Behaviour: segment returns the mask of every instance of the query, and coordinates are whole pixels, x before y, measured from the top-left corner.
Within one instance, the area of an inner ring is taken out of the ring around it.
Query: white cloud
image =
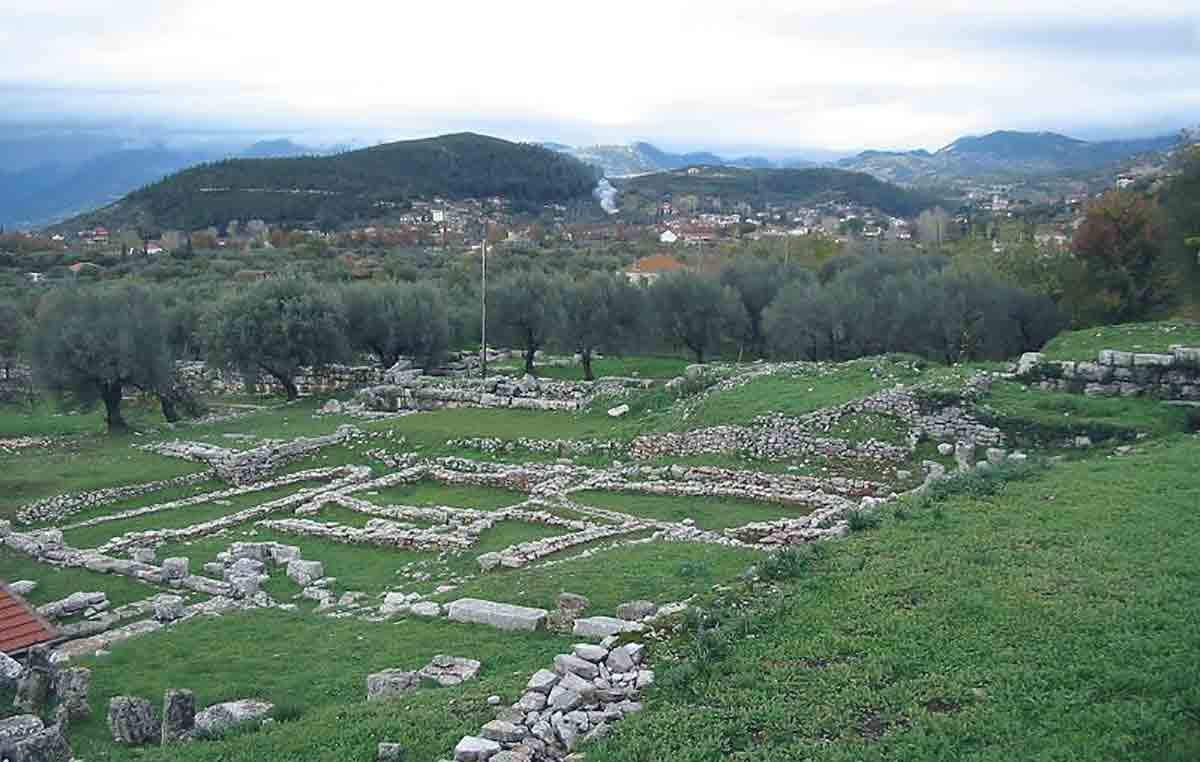
[[[0,0],[0,104],[11,114],[34,111],[84,117],[88,112],[182,118],[284,129],[313,125],[373,129],[392,137],[472,127],[520,138],[619,140],[643,137],[690,145],[935,147],[965,132],[1002,128],[1132,128],[1200,111],[1200,41],[1195,14],[1181,14],[1179,1],[1090,2],[1085,10],[1049,1],[947,2],[813,1],[753,0],[747,2],[624,0],[594,3],[511,0],[505,3],[446,0],[437,3],[190,0]]]

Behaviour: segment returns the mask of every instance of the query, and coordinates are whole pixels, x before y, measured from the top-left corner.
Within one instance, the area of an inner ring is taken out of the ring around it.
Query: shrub
[[[881,518],[876,510],[860,508],[850,512],[847,518],[849,528],[851,532],[858,532],[865,531],[877,528],[881,522]]]
[[[793,546],[778,551],[769,555],[759,566],[759,574],[762,579],[770,581],[798,578],[806,572],[812,555],[809,546]]]

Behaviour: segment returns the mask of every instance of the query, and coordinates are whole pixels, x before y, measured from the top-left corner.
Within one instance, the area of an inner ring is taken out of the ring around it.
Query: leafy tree
[[[718,349],[723,336],[741,330],[746,321],[745,311],[733,289],[722,286],[718,280],[690,271],[679,271],[661,277],[650,287],[649,296],[657,315],[663,334],[677,345],[682,345],[693,353],[698,363],[703,363],[705,356]]]
[[[10,364],[21,355],[24,341],[28,328],[28,324],[23,313],[15,303],[3,299],[0,303],[0,361],[4,366],[4,376],[6,380],[9,376]]]
[[[1165,186],[1161,194],[1161,202],[1165,220],[1165,258],[1178,283],[1180,300],[1200,306],[1200,146],[1194,146],[1188,151],[1180,152],[1178,172]]]
[[[800,276],[798,271],[759,257],[739,257],[721,271],[721,283],[733,289],[745,310],[747,330],[742,338],[752,354],[759,357],[765,355],[766,347],[763,320],[765,310],[789,281]]]
[[[940,249],[950,238],[950,232],[952,219],[948,213],[940,207],[936,207],[924,211],[917,217],[916,228],[919,239],[923,242],[930,244],[936,249]]]
[[[579,354],[585,380],[594,380],[592,361],[595,351],[618,352],[627,346],[639,321],[641,292],[629,284],[626,279],[618,275],[593,273],[581,279],[566,279],[559,286],[562,297],[562,317],[558,334],[563,344]]]
[[[218,363],[239,370],[248,380],[264,373],[277,380],[284,387],[288,401],[297,399],[300,393],[293,379],[300,368],[342,361],[348,357],[348,345],[345,333],[345,320],[341,303],[330,290],[310,280],[295,278],[262,280],[222,304],[215,326],[212,345],[213,359]]]
[[[41,385],[64,401],[74,401],[87,410],[100,401],[105,405],[107,429],[111,433],[122,432],[128,428],[121,411],[122,397],[130,387],[154,394],[170,384],[173,366],[166,338],[166,323],[160,303],[148,290],[135,286],[64,289],[48,298],[39,312],[32,347],[32,359],[36,375]]]
[[[1138,194],[1119,191],[1109,191],[1088,206],[1084,220],[1075,232],[1073,250],[1083,267],[1088,292],[1097,294],[1099,316],[1106,320],[1125,322],[1142,318],[1153,308],[1163,303],[1170,296],[1170,286],[1160,262],[1163,245],[1163,228],[1159,209],[1155,203]]]
[[[533,374],[535,353],[544,346],[558,329],[562,314],[560,284],[539,268],[506,273],[488,288],[488,313],[489,329],[493,331],[499,341],[521,347],[524,354],[526,373]]]
[[[422,367],[429,370],[436,366],[444,355],[450,341],[450,326],[447,306],[441,292],[430,284],[386,283],[382,284],[360,283],[348,287],[341,292],[347,319],[347,332],[352,348],[374,354],[385,368],[392,367],[401,356],[410,356]]]

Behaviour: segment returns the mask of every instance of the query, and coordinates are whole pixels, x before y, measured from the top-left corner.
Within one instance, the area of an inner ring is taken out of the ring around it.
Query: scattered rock
[[[127,696],[117,696],[110,700],[107,715],[107,723],[115,743],[130,745],[142,745],[158,740],[160,736],[160,729],[155,722],[153,708],[149,701],[140,698]]]
[[[252,699],[242,699],[213,705],[195,715],[195,732],[197,736],[204,738],[218,737],[233,727],[260,720],[266,716],[274,707],[270,702]]]
[[[195,729],[196,709],[194,694],[189,690],[168,689],[164,694],[163,711],[161,730],[161,743],[165,745],[186,740],[191,737]]]

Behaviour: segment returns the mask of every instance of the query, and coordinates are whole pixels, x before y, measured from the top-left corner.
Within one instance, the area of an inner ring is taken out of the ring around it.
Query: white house
[[[664,244],[675,244],[678,240],[678,235],[670,230],[665,230],[660,236],[660,242]]]

